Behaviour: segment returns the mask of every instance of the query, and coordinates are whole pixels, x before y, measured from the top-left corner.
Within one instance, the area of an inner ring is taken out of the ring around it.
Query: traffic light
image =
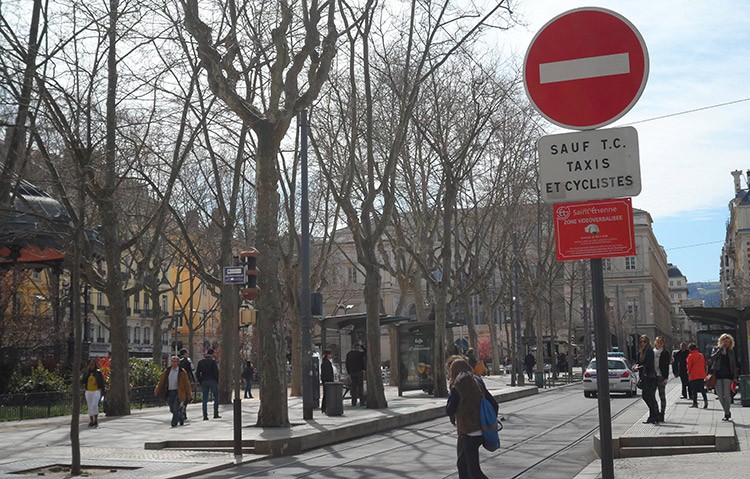
[[[257,266],[258,250],[254,248],[250,248],[249,250],[240,252],[240,258],[245,268],[245,275],[246,275],[244,287],[240,291],[242,298],[249,301],[257,299],[260,289],[257,282],[259,273]]]

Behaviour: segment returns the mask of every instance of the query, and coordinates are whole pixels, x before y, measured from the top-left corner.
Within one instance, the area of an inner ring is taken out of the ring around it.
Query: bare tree
[[[286,396],[286,386],[284,361],[285,333],[282,327],[278,273],[279,251],[278,216],[280,205],[278,191],[279,169],[277,159],[281,144],[295,115],[311,105],[326,80],[336,49],[337,32],[334,20],[335,2],[330,2],[322,8],[316,0],[309,3],[291,4],[285,1],[278,2],[277,8],[264,8],[277,3],[263,1],[238,3],[233,0],[216,5],[218,22],[226,21],[227,29],[221,30],[221,23],[216,24],[216,32],[200,18],[197,0],[182,0],[186,27],[198,45],[198,55],[203,63],[212,92],[228,106],[256,136],[256,191],[264,206],[257,209],[257,247],[260,252],[258,266],[262,273],[259,282],[262,292],[257,302],[261,313],[257,329],[262,355],[260,361],[262,395],[258,418],[258,426],[289,426],[287,403],[278,399]],[[245,82],[245,92],[237,89],[240,78]],[[321,28],[327,33],[322,38]]]

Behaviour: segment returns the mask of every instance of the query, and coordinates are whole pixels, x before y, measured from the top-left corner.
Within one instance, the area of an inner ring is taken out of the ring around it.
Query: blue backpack
[[[482,428],[483,440],[483,446],[487,451],[496,451],[500,446],[499,429],[498,425],[497,414],[489,401],[483,397],[480,404],[480,420]]]

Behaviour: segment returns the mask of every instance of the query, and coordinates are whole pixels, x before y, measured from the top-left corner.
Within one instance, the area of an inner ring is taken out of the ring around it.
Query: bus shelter
[[[741,375],[750,375],[750,357],[748,353],[748,322],[750,318],[750,308],[743,308],[721,307],[715,308],[693,307],[683,307],[684,312],[691,320],[708,327],[708,330],[699,331],[696,341],[702,353],[708,357],[711,353],[711,348],[716,345],[716,339],[724,332],[731,334],[735,340],[735,347]]]

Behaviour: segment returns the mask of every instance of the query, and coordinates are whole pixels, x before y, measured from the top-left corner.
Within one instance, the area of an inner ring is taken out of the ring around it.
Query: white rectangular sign
[[[638,138],[637,131],[632,126],[544,136],[537,141],[542,198],[545,202],[552,203],[637,196],[641,190]]]

